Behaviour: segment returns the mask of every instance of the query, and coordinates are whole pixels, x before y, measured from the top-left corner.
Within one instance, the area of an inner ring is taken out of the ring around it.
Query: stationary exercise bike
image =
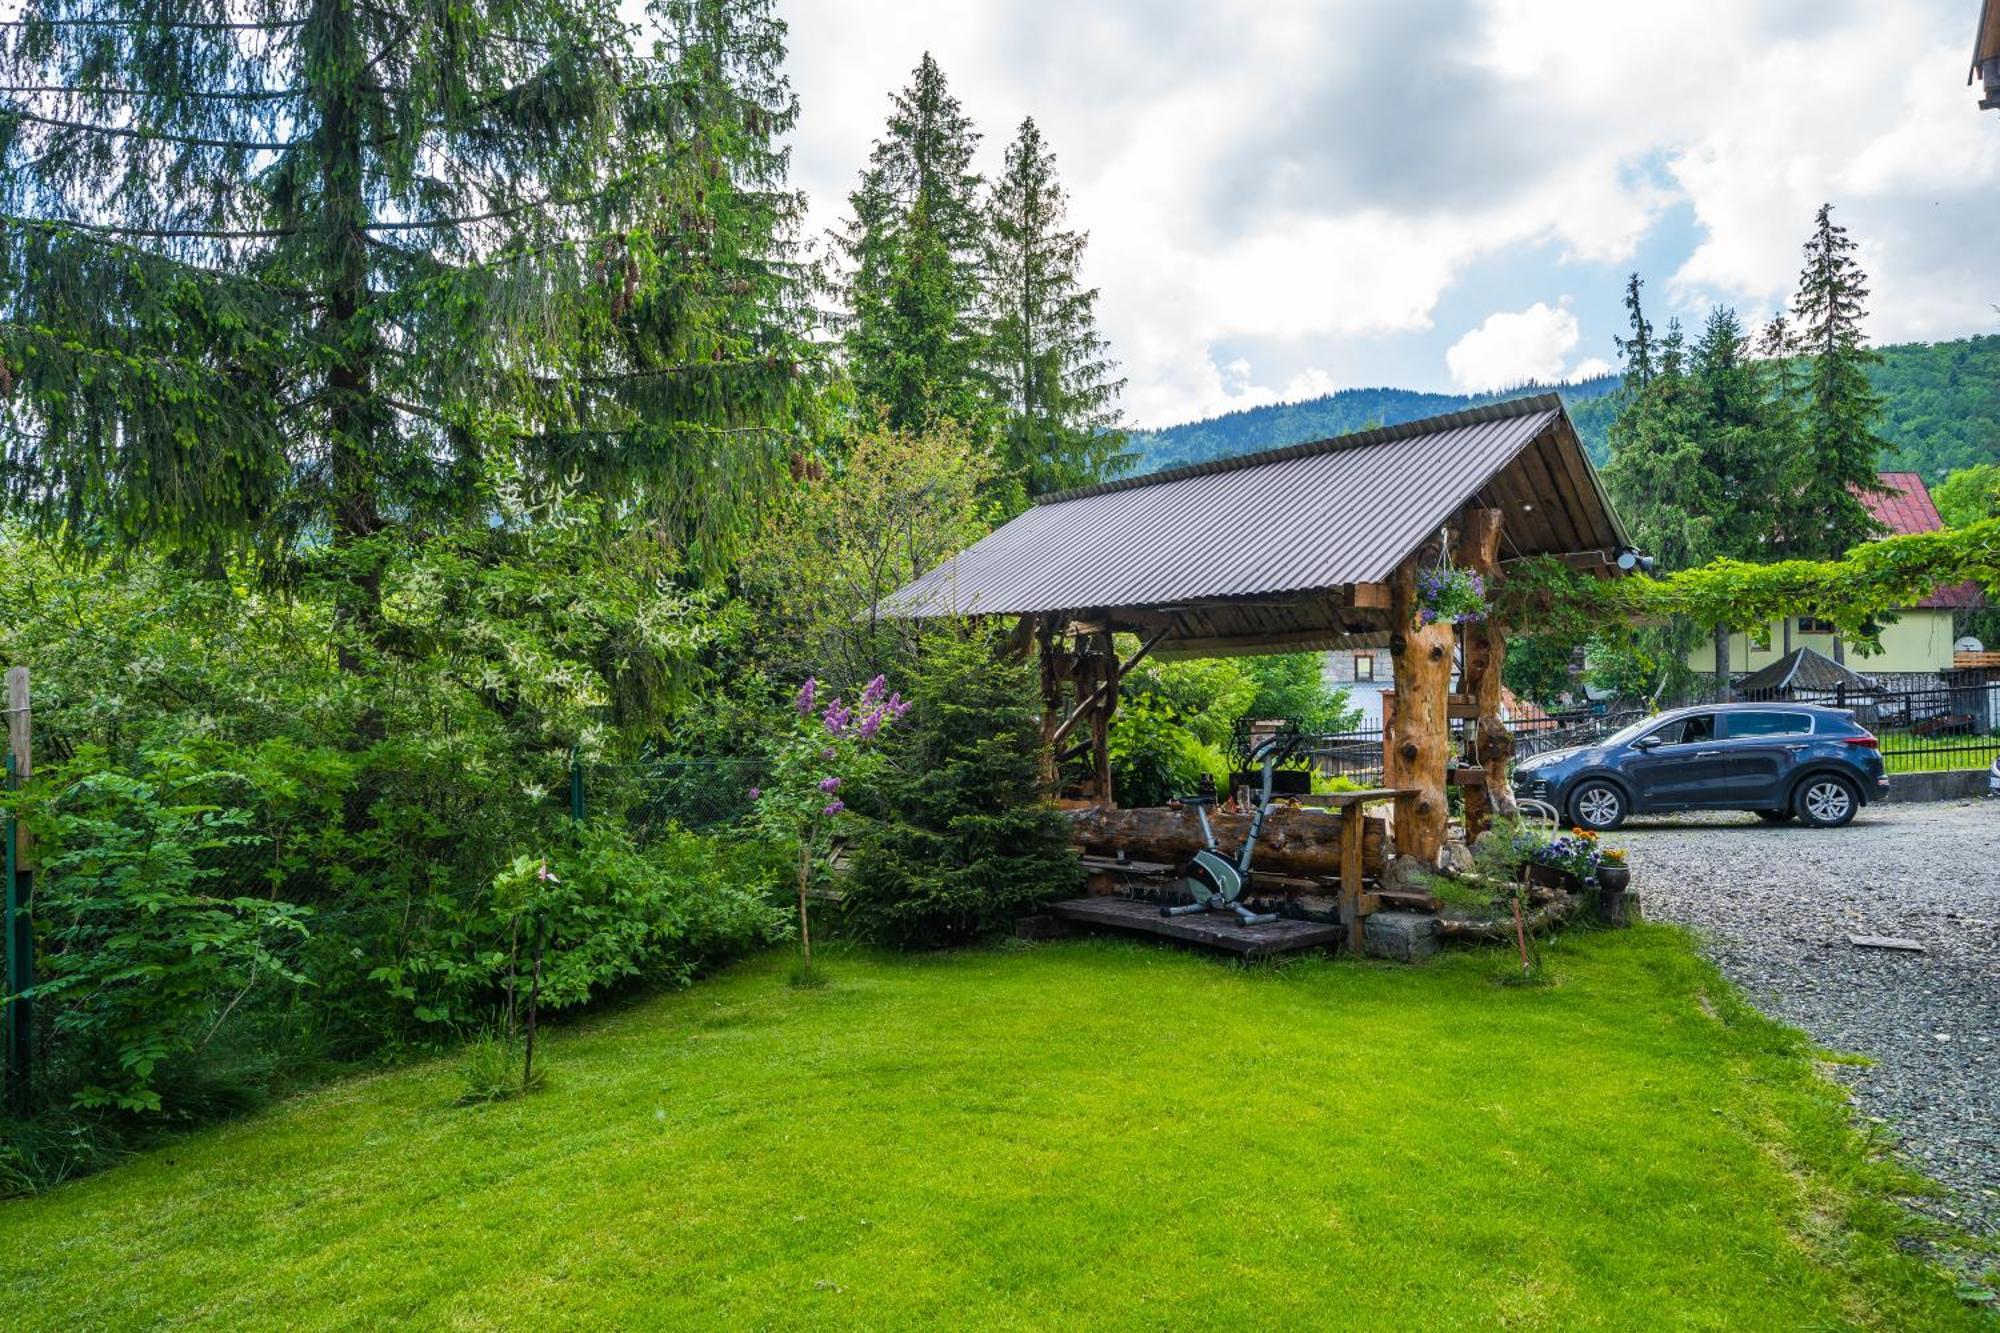
[[[1249,755],[1250,764],[1261,764],[1261,791],[1249,831],[1234,864],[1222,856],[1208,817],[1208,808],[1218,801],[1210,779],[1200,793],[1177,798],[1181,804],[1195,808],[1203,830],[1204,848],[1195,853],[1185,883],[1194,901],[1185,905],[1161,907],[1161,916],[1170,917],[1225,910],[1234,913],[1240,925],[1248,926],[1278,921],[1278,914],[1256,914],[1239,901],[1249,875],[1252,855],[1273,802],[1274,775],[1278,765],[1295,753],[1301,740],[1295,732],[1268,737],[1256,746]]]

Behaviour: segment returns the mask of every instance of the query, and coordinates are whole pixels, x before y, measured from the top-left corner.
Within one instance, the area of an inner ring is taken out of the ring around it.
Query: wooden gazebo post
[[[1517,812],[1507,772],[1514,750],[1513,736],[1502,715],[1501,700],[1505,654],[1505,628],[1495,614],[1462,628],[1462,691],[1472,699],[1476,712],[1468,740],[1466,758],[1477,763],[1481,775],[1464,786],[1464,816],[1468,841],[1478,838],[1493,816],[1509,816]],[[1483,579],[1491,598],[1499,576],[1498,554],[1503,511],[1487,508],[1465,513],[1458,542],[1458,564]]]
[[[1418,625],[1416,584],[1427,554],[1421,549],[1404,561],[1391,579],[1390,640],[1395,689],[1385,757],[1385,784],[1412,793],[1398,798],[1394,810],[1396,852],[1434,866],[1445,841],[1448,813],[1445,780],[1450,733],[1448,712],[1454,638],[1451,624]]]

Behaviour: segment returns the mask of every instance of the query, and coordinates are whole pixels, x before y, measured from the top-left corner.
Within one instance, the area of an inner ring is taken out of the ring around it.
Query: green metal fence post
[[[10,810],[4,821],[5,866],[4,903],[4,938],[6,957],[6,992],[11,998],[4,1006],[4,1060],[7,1102],[14,1111],[25,1114],[29,1107],[33,1033],[32,1002],[24,994],[34,984],[32,924],[28,909],[32,873],[18,864],[18,822]],[[5,757],[5,789],[14,790],[17,784],[15,757],[10,750]]]

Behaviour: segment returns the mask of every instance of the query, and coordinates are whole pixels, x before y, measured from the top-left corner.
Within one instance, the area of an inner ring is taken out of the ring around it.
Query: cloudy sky
[[[835,225],[896,88],[928,48],[985,137],[980,162],[991,173],[1023,116],[1033,114],[1056,152],[1076,222],[1092,234],[1087,278],[1101,288],[1100,319],[1129,378],[1125,407],[1134,423],[1151,426],[1357,385],[1476,389],[1597,371],[1612,357],[1624,273],[1643,273],[1653,316],[1696,319],[1721,300],[1757,323],[1788,296],[1814,208],[1828,200],[1859,242],[1874,285],[1870,331],[1878,341],[1944,338],[2000,329],[2000,113],[1980,112],[1965,80],[1979,0],[1687,0],[1648,6],[1565,0],[778,0],[791,29],[791,76],[804,104],[793,177],[811,196],[815,228]]]

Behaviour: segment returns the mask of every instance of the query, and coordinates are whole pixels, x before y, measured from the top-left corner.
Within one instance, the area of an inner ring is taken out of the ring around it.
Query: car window
[[[1812,729],[1811,714],[1775,711],[1755,711],[1729,714],[1727,720],[1728,735],[1732,737],[1746,737],[1809,733]]]
[[[1662,745],[1698,743],[1712,739],[1714,732],[1714,720],[1712,715],[1696,714],[1667,723],[1650,734]]]

